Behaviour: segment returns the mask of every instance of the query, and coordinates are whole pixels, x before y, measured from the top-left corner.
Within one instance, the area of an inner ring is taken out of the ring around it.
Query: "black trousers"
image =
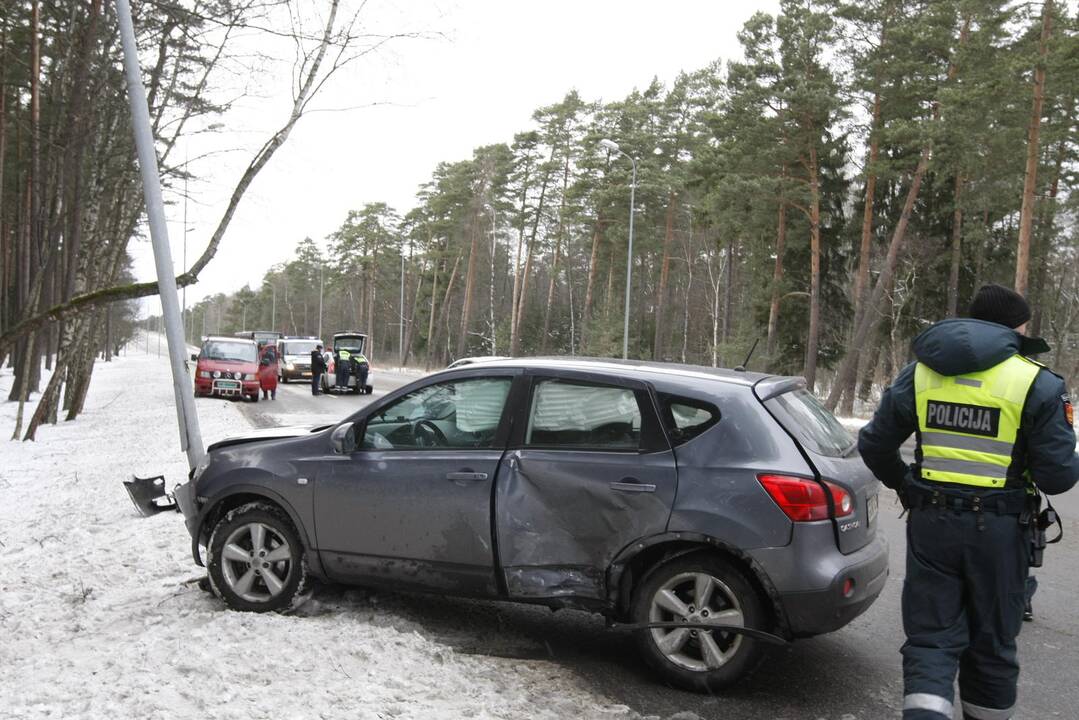
[[[321,372],[312,370],[312,394],[316,395],[320,394],[320,384]]]
[[[904,720],[951,720],[954,700],[953,683],[958,670],[964,717],[985,720],[1007,720],[1014,710],[1019,669],[1016,640],[1021,627],[1029,566],[1027,542],[1015,515],[924,508],[911,510],[908,521],[906,575],[902,596],[903,623],[907,639],[902,648],[904,676]]]

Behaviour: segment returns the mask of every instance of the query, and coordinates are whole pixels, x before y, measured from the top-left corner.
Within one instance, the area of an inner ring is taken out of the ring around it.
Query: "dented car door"
[[[495,505],[498,551],[508,594],[512,598],[571,598],[602,601],[605,597],[606,572],[613,558],[626,546],[643,537],[665,531],[676,492],[676,468],[674,455],[660,426],[651,393],[643,383],[568,371],[531,375],[527,406],[518,417],[511,447],[499,470]]]

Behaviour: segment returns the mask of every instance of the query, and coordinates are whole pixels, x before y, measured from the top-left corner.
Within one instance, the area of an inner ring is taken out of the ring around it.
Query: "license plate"
[[[219,381],[215,384],[218,388],[229,389],[235,389],[240,387],[240,384],[238,382],[230,381]]]
[[[875,494],[868,497],[867,502],[867,526],[870,526],[874,524],[878,513],[878,495]]]

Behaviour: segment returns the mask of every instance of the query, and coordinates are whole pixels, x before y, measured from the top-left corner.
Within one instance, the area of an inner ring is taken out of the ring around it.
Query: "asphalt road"
[[[278,383],[277,399],[240,403],[241,410],[257,428],[293,425],[305,425],[334,422],[343,419],[365,405],[422,376],[419,372],[386,370],[373,372],[369,382],[374,386],[372,395],[345,393],[329,393],[312,396],[310,381],[295,381],[288,383]]]
[[[905,522],[893,494],[886,490],[882,494],[878,529],[890,542],[891,575],[879,600],[864,614],[842,630],[771,651],[758,671],[738,688],[721,696],[698,695],[660,685],[639,659],[630,636],[605,629],[601,617],[573,611],[552,612],[542,607],[329,587],[322,588],[301,614],[335,613],[367,618],[374,607],[390,610],[421,633],[450,645],[460,652],[555,662],[573,668],[584,684],[641,714],[681,720],[700,718],[796,720],[872,720],[900,715],[902,688],[899,648],[903,640],[900,616],[900,594],[904,576]],[[1079,493],[1078,489],[1053,503],[1065,518],[1065,540],[1047,549],[1044,567],[1036,571],[1040,586],[1034,602],[1036,621],[1024,624],[1020,640],[1021,679],[1018,718],[1079,718],[1079,614],[1075,610],[1079,573]],[[243,410],[260,426],[310,423],[340,419],[372,399],[367,396],[311,397],[309,385],[292,384],[280,387],[277,401],[244,404]],[[377,376],[375,398],[415,378],[386,372]]]

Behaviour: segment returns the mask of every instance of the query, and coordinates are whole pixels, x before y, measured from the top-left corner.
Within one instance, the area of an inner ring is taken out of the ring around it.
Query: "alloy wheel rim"
[[[737,597],[725,583],[710,574],[701,572],[686,572],[672,577],[657,590],[652,599],[649,611],[649,622],[680,622],[709,625],[727,625],[744,626],[744,614]],[[697,672],[713,671],[727,664],[738,652],[742,644],[742,635],[723,631],[674,627],[676,628],[651,628],[653,642],[667,660],[680,667]]]
[[[268,602],[283,592],[292,568],[291,548],[286,538],[271,526],[258,522],[251,522],[236,528],[228,537],[222,549],[222,571],[225,582],[231,591],[248,602]]]

